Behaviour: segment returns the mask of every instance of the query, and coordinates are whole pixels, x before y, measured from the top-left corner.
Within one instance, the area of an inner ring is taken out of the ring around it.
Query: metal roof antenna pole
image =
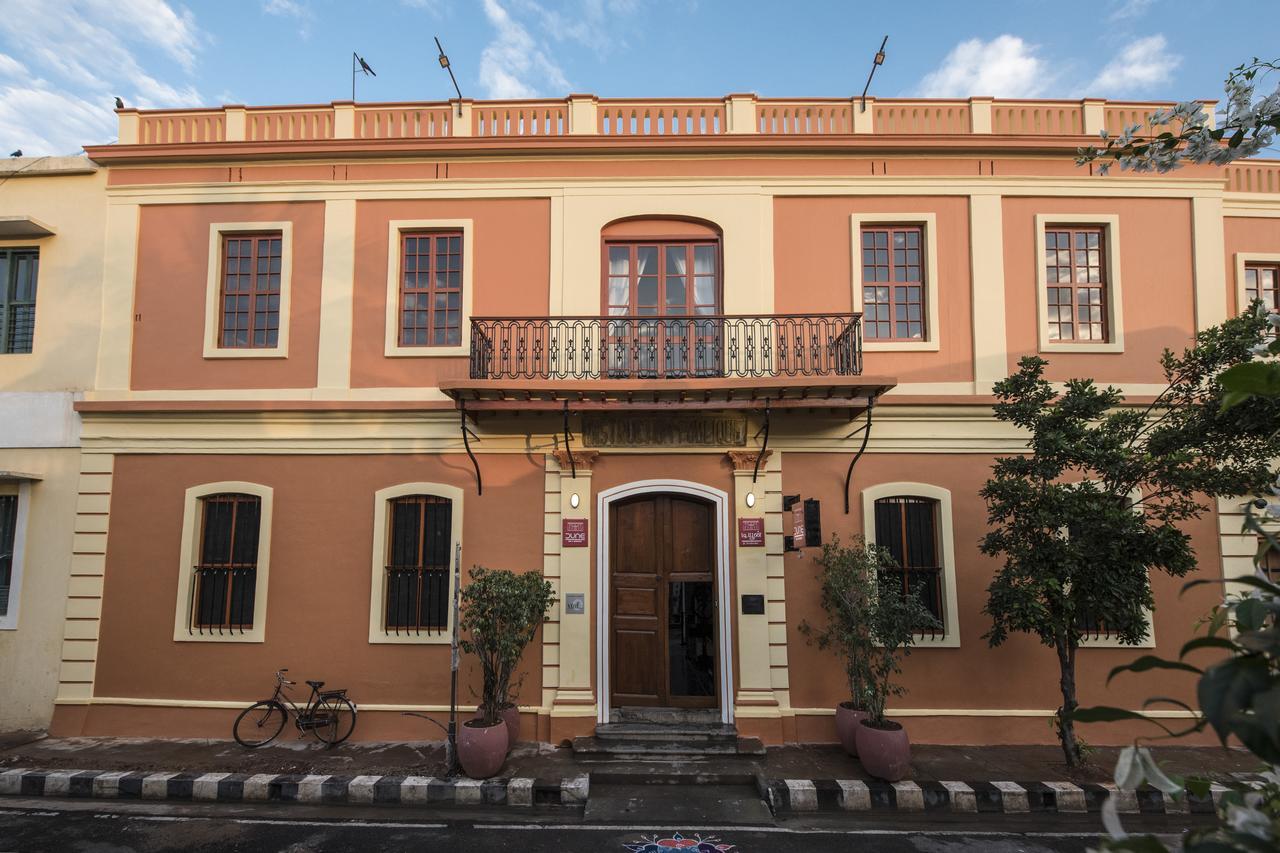
[[[565,448],[571,467],[571,478],[576,480],[576,465],[570,443],[572,437],[569,425],[569,403],[567,399],[564,402],[563,412]]]
[[[866,99],[868,90],[875,72],[878,67],[883,64],[886,57],[885,48],[888,37],[886,34],[883,39],[880,47],[873,59],[873,64],[869,74],[861,96],[860,112],[866,112]]]
[[[862,440],[860,448],[850,462],[846,474],[844,486],[844,513],[849,515],[849,490],[853,469],[866,450],[871,432],[873,411],[877,396],[873,394],[869,399],[866,412],[866,422],[864,426],[852,433],[848,437],[862,433]]]
[[[753,485],[757,482],[758,473],[761,462],[767,452],[770,428],[770,399],[766,397],[764,409],[764,422],[760,430],[758,430],[755,437],[758,437],[763,431],[764,439],[761,448],[756,455],[752,481]]]
[[[465,450],[473,465],[475,471],[477,482],[477,492],[478,496],[482,496],[483,492],[483,483],[478,461],[471,449],[469,442],[469,437],[476,437],[474,433],[468,426],[466,421],[465,400],[459,395],[460,422]]]

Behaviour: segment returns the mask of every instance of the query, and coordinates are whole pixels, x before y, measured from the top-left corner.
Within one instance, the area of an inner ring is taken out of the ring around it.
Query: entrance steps
[[[697,709],[649,708],[623,708],[612,711],[611,722],[598,725],[593,736],[578,737],[573,740],[574,757],[588,759],[621,760],[650,758],[676,760],[697,757],[731,757],[764,755],[765,751],[760,739],[739,736],[735,726],[721,723],[718,711]]]

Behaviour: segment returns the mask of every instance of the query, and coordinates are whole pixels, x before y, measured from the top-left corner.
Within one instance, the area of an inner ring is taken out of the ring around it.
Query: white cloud
[[[496,35],[483,50],[480,63],[479,77],[488,98],[500,99],[538,97],[548,87],[559,94],[568,92],[570,86],[561,68],[549,58],[544,45],[535,40],[526,27],[518,21],[496,0],[484,0],[483,5],[485,16],[496,31]]]
[[[299,36],[304,40],[310,38],[313,15],[309,6],[294,0],[265,0],[261,10],[266,14],[283,18],[291,18],[299,22]]]
[[[1132,41],[1121,50],[1118,55],[1105,65],[1094,79],[1086,86],[1089,96],[1123,96],[1142,91],[1171,80],[1173,72],[1182,62],[1182,57],[1171,52],[1163,35],[1153,35]]]
[[[1136,19],[1144,15],[1149,8],[1154,4],[1155,0],[1112,0],[1112,5],[1116,7],[1108,16],[1109,21],[1120,21]]]
[[[1011,98],[1034,97],[1044,94],[1055,80],[1048,63],[1037,55],[1038,47],[1014,35],[1003,34],[986,43],[976,38],[961,42],[949,53],[940,66],[922,79],[915,94],[925,97],[966,97],[978,95]]]
[[[7,146],[36,154],[72,154],[84,144],[108,142],[115,137],[114,96],[121,96],[129,105],[147,108],[197,105],[204,101],[193,85],[163,80],[159,72],[143,68],[140,51],[153,52],[150,58],[177,64],[180,74],[189,74],[207,37],[197,26],[193,14],[162,0],[44,0],[37,15],[24,0],[0,0],[0,37],[14,56],[0,60],[0,75],[12,80],[0,100],[0,148]],[[7,74],[15,64],[22,77]]]
[[[22,77],[26,75],[26,70],[22,63],[7,55],[0,53],[0,77]]]

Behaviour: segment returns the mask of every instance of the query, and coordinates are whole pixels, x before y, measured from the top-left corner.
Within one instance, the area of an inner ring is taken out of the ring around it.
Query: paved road
[[[1097,840],[1096,831],[1082,824],[1061,832],[1032,829],[1017,833],[967,825],[944,824],[922,832],[912,828],[859,830],[846,824],[838,827],[686,827],[590,825],[567,822],[521,824],[411,818],[365,812],[361,818],[344,818],[351,810],[331,809],[332,816],[299,817],[296,810],[242,809],[219,812],[194,807],[134,804],[134,808],[59,801],[10,801],[0,804],[0,853],[72,853],[158,853],[162,851],[270,853],[306,853],[452,850],[473,853],[661,853],[684,849],[697,853],[771,853],[775,851],[822,853],[869,851],[880,853],[957,853],[972,851],[987,853],[1076,853]]]

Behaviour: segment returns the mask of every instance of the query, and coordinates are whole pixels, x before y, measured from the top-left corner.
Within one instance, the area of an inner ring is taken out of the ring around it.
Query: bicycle
[[[276,688],[271,698],[257,702],[242,711],[233,725],[233,736],[240,745],[247,748],[259,748],[271,742],[280,734],[291,712],[300,738],[308,731],[313,732],[317,738],[331,747],[346,740],[354,729],[358,708],[346,697],[346,689],[322,691],[325,682],[307,680],[306,684],[311,687],[311,695],[302,709],[287,694],[287,689],[297,684],[284,678],[288,668],[276,671]]]

